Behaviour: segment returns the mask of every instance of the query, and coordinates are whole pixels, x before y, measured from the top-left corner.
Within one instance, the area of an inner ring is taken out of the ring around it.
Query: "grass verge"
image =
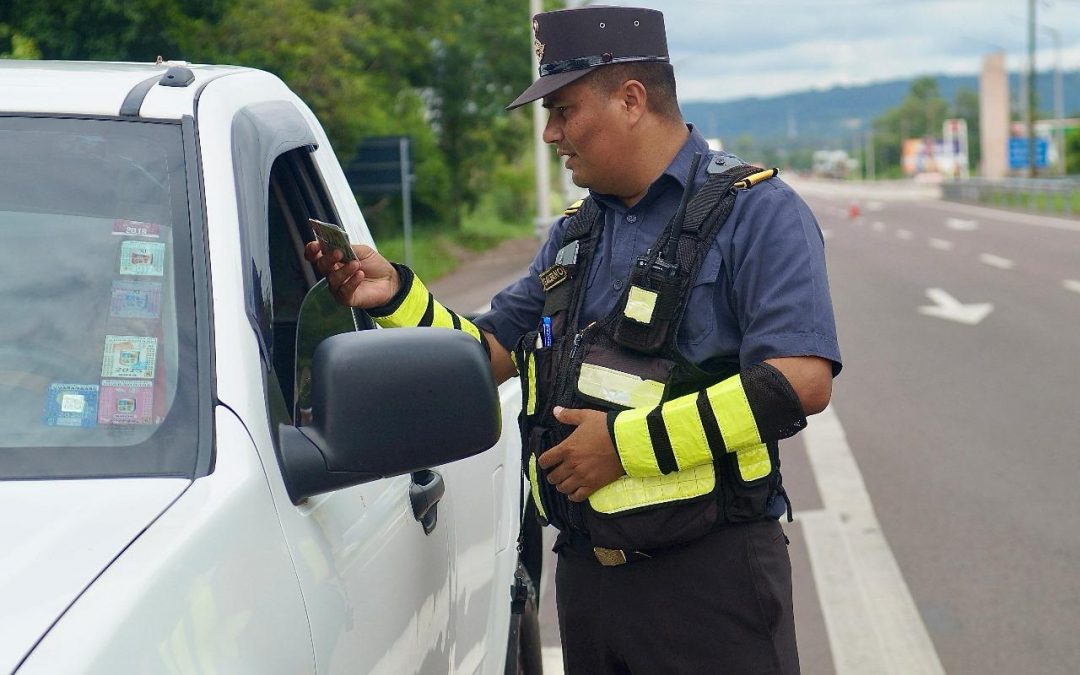
[[[506,240],[531,236],[533,230],[527,214],[510,220],[501,215],[490,200],[484,200],[476,209],[464,217],[460,229],[421,227],[414,228],[412,240],[412,268],[424,281],[432,281],[453,271],[470,252],[481,252],[494,247]],[[403,236],[384,236],[378,238],[379,251],[390,260],[405,262],[405,244]]]

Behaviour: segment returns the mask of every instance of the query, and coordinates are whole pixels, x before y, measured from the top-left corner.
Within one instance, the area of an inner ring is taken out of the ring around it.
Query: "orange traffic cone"
[[[852,202],[849,207],[849,211],[848,212],[849,218],[853,219],[857,218],[861,215],[861,211],[858,202]]]

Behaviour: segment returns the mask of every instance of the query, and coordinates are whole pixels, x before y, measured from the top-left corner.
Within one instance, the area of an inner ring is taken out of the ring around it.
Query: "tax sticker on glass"
[[[97,410],[99,394],[99,385],[58,383],[52,383],[49,387],[45,408],[44,423],[49,426],[76,427],[94,427],[97,423]]]
[[[106,335],[101,377],[106,378],[153,379],[156,359],[157,338],[153,337]]]
[[[162,284],[154,282],[143,282],[118,280],[113,282],[110,309],[110,316],[122,318],[156,319],[160,317],[161,290]]]
[[[130,220],[118,219],[113,222],[112,235],[135,236],[151,238],[160,238],[160,225],[153,223],[149,223]]]
[[[102,380],[98,405],[98,422],[102,424],[123,425],[153,424],[153,382],[147,381]]]
[[[166,247],[165,243],[137,241],[123,241],[121,247],[120,273],[124,275],[163,276],[164,262]]]

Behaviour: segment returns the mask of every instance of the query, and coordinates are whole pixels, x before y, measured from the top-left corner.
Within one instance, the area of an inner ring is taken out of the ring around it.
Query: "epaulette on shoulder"
[[[756,172],[734,183],[733,187],[737,189],[749,189],[761,182],[777,176],[779,172],[779,168],[772,168]]]
[[[566,208],[563,213],[566,216],[572,216],[576,214],[584,202],[584,199],[579,199]]]

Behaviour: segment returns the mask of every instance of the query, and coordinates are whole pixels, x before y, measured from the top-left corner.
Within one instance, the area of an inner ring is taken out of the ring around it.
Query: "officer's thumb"
[[[577,409],[568,409],[557,405],[553,410],[554,415],[559,422],[576,426],[581,423],[581,411]]]

